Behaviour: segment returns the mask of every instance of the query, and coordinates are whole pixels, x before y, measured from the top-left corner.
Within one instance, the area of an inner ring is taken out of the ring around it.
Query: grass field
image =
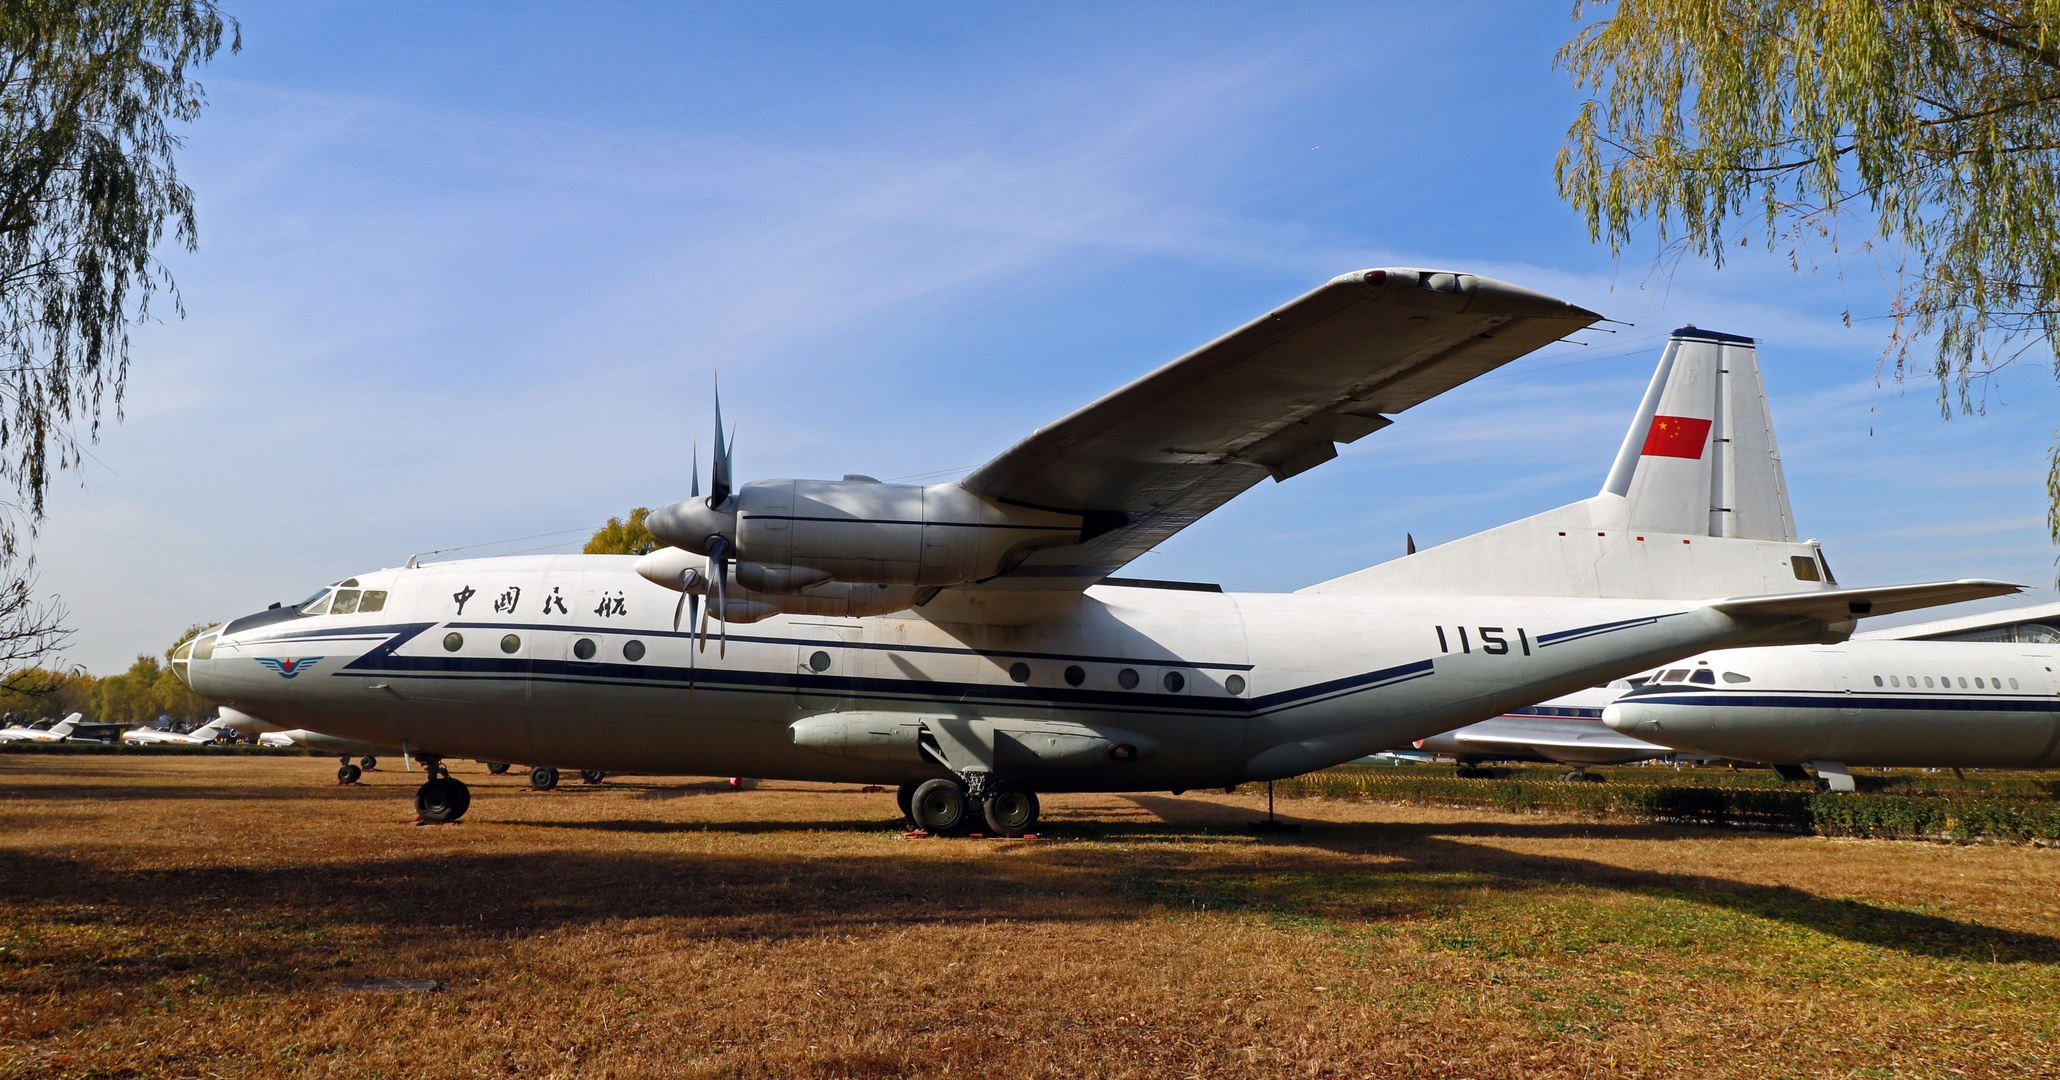
[[[376,771],[360,789],[331,788],[325,759],[0,756],[0,1077],[1403,1076],[2060,1076],[2060,853],[2049,849],[1863,841],[1315,800],[1283,803],[1303,831],[1254,837],[1242,829],[1264,803],[1250,796],[1056,796],[1047,800],[1047,840],[901,840],[891,795],[818,785],[622,782],[539,795],[465,764],[475,801],[463,825],[410,827],[413,775]],[[338,989],[369,976],[439,979],[442,992],[392,995]]]

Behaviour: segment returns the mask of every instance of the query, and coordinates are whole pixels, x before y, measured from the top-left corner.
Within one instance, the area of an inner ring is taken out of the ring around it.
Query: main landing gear
[[[1041,809],[1035,792],[1017,785],[978,778],[973,786],[954,779],[934,779],[918,785],[902,785],[896,797],[906,817],[919,829],[939,837],[971,831],[983,831],[990,835],[1020,837],[1034,827]]]
[[[454,822],[461,818],[469,807],[470,796],[469,789],[465,784],[452,777],[439,758],[423,755],[420,759],[431,777],[419,787],[416,796],[416,808],[423,823],[440,824]]]
[[[536,766],[531,769],[530,773],[531,787],[536,790],[546,791],[555,789],[558,785],[560,777],[557,768],[545,766]]]
[[[358,782],[362,773],[360,766],[352,763],[348,755],[340,756],[340,766],[337,772],[337,780],[339,785],[352,785]]]

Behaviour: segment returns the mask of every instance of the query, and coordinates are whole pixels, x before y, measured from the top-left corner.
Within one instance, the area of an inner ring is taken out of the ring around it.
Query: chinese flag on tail
[[[1707,443],[1712,420],[1656,414],[1641,453],[1646,456],[1663,456],[1693,459],[1701,459]]]

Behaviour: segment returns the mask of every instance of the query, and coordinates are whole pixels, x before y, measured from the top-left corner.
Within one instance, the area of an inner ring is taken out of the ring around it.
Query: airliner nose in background
[[[1292,479],[1427,400],[1594,322],[1596,314],[1506,282],[1448,271],[1390,268],[1346,274],[1039,430],[957,483],[895,486],[865,479],[736,482],[720,435],[710,487],[650,518],[669,548],[647,557],[558,556],[472,560],[359,573],[294,606],[244,617],[200,638],[174,663],[199,693],[269,724],[406,750],[430,766],[416,808],[429,821],[463,815],[470,793],[439,765],[448,756],[616,771],[899,784],[904,806],[922,828],[1020,833],[1038,818],[1037,792],[1183,790],[1288,776],[1340,763],[1717,647],[1843,640],[1859,617],[2017,591],[1993,580],[1840,589],[1815,542],[1798,542],[1752,340],[1690,327],[1672,335],[1597,496],[1290,594],[1230,594],[1213,585],[1112,577],[1135,558],[1259,481]]]

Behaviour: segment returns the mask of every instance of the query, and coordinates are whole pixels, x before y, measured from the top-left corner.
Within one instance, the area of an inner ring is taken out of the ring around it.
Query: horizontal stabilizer
[[[2022,592],[2025,586],[1987,579],[1965,579],[1953,581],[1743,597],[1724,600],[1712,605],[1717,610],[1739,618],[1811,618],[1829,623]]]
[[[1455,741],[1468,746],[1519,748],[1529,747],[1568,750],[1604,750],[1666,754],[1675,752],[1670,748],[1606,730],[1576,735],[1562,734],[1540,730],[1478,730],[1489,725],[1483,723],[1454,734]]]

